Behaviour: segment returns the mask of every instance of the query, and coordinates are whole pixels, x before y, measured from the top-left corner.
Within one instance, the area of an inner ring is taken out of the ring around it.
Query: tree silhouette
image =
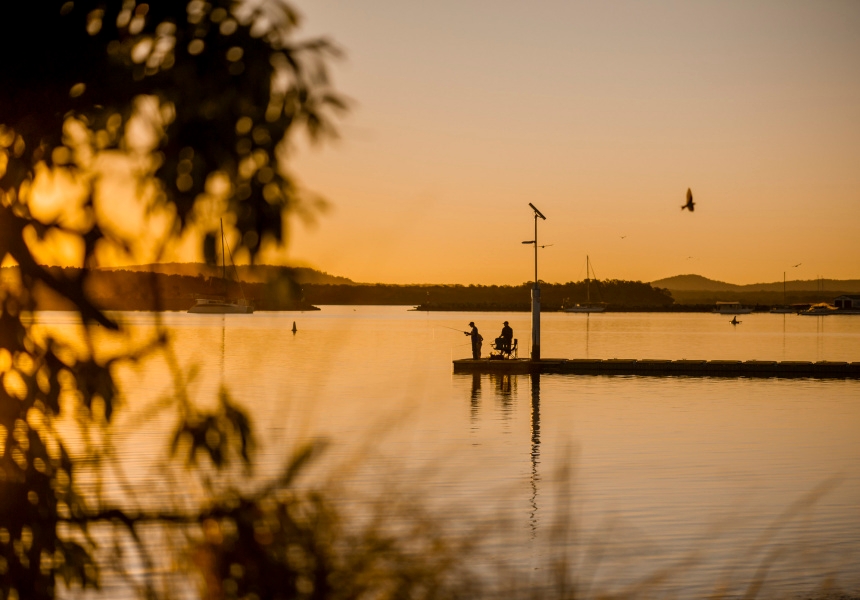
[[[0,73],[0,260],[12,259],[20,266],[20,282],[3,282],[0,296],[0,598],[53,598],[57,581],[85,587],[98,586],[100,569],[90,528],[99,523],[114,523],[142,548],[141,523],[215,526],[230,518],[235,535],[207,541],[213,581],[222,583],[238,577],[230,565],[246,564],[246,573],[237,587],[268,597],[266,584],[277,561],[278,544],[260,545],[253,527],[266,514],[259,501],[290,483],[294,470],[313,454],[313,447],[299,454],[276,483],[247,495],[231,492],[195,513],[145,512],[135,507],[111,506],[85,498],[76,485],[78,468],[53,425],[72,397],[81,428],[109,428],[120,397],[112,368],[155,351],[169,352],[163,330],[146,343],[106,358],[95,347],[94,330],[119,328],[88,296],[89,269],[97,265],[98,248],[105,244],[128,249],[133,241],[104,216],[103,181],[117,156],[129,167],[127,186],[135,190],[146,211],[170,215],[167,238],[178,238],[193,225],[207,230],[202,242],[205,256],[214,262],[217,224],[207,223],[200,206],[212,201],[212,186],[219,182],[218,206],[253,261],[267,240],[284,244],[287,212],[312,212],[319,202],[300,193],[286,166],[291,142],[300,131],[317,140],[333,134],[332,119],[345,105],[329,84],[325,67],[339,51],[326,39],[297,40],[298,13],[280,0],[193,0],[186,2],[119,0],[3,2]],[[193,407],[178,384],[174,404],[181,417],[174,448],[196,464],[201,455],[215,467],[251,460],[253,437],[248,419],[223,389],[217,410],[206,412]],[[78,345],[36,334],[30,316],[37,307],[34,290],[48,288],[72,304],[85,325]],[[58,235],[74,240],[82,248],[74,277],[38,264],[34,247]],[[34,193],[40,173],[62,174],[71,184],[62,201],[66,210],[45,218],[34,211]],[[275,502],[275,516],[301,530],[299,521],[287,517]],[[140,588],[145,596],[157,595],[151,580]],[[90,451],[106,454],[110,449],[96,447]]]

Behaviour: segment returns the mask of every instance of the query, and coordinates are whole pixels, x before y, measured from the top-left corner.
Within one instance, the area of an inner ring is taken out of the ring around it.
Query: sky
[[[571,0],[439,0],[432,2],[393,0],[294,0],[304,20],[300,36],[328,35],[346,54],[331,69],[336,87],[350,100],[351,110],[340,123],[340,139],[331,144],[296,147],[290,167],[302,186],[327,198],[333,208],[312,227],[292,222],[288,260],[363,282],[408,283],[517,284],[534,278],[534,248],[520,242],[534,239],[533,202],[547,218],[538,222],[539,278],[550,283],[582,280],[588,255],[597,277],[649,281],[690,272],[737,284],[787,279],[860,278],[860,3],[853,1],[580,2]],[[687,188],[692,188],[696,212],[681,211]]]

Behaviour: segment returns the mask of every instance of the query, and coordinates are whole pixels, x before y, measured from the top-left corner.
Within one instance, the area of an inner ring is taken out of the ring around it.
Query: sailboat
[[[562,312],[579,313],[596,313],[605,311],[606,306],[602,303],[591,303],[590,298],[590,283],[591,279],[590,275],[594,275],[593,269],[590,266],[590,260],[588,254],[586,257],[586,273],[587,299],[586,303],[582,304],[578,303],[573,306],[566,307],[562,307]]]
[[[784,270],[783,293],[783,305],[779,307],[774,307],[769,311],[772,313],[783,314],[787,314],[792,313],[797,311],[786,304],[786,273]]]
[[[232,301],[227,298],[227,287],[228,283],[226,273],[226,265],[224,248],[225,242],[222,219],[221,224],[222,260],[222,279],[224,283],[224,295],[215,298],[209,297],[197,298],[195,305],[188,309],[187,313],[208,314],[249,314],[253,313],[253,306],[249,304],[245,298],[237,272],[236,277],[242,295],[242,299],[238,301]]]

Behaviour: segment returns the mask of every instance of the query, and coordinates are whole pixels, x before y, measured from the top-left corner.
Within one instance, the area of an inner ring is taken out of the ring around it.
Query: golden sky
[[[328,34],[344,48],[347,57],[333,68],[336,85],[354,104],[342,126],[340,142],[320,148],[298,148],[292,166],[303,186],[330,199],[334,209],[314,229],[294,224],[289,258],[362,282],[516,284],[533,278],[533,249],[520,243],[533,238],[532,202],[549,218],[539,223],[540,259],[540,279],[555,282],[583,279],[587,253],[599,278],[651,280],[689,272],[738,284],[782,279],[860,278],[860,1],[579,2],[568,0],[440,0],[433,3],[396,0],[297,0],[307,35]],[[688,186],[693,189],[696,213],[681,210]]]

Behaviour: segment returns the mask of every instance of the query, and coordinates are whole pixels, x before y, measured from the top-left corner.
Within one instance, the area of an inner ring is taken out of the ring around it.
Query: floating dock
[[[625,359],[514,359],[498,360],[486,359],[461,359],[453,361],[454,373],[505,374],[562,374],[597,375],[687,376],[811,378],[829,378],[860,379],[860,362],[845,362],[823,361],[818,362],[798,361],[779,361],[687,360]]]

